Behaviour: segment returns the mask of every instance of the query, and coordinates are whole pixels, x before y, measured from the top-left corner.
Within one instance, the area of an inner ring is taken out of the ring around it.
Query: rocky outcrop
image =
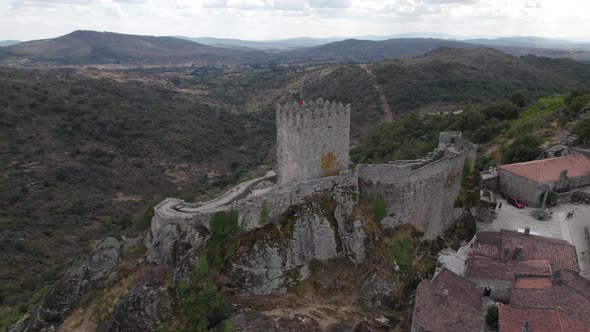
[[[66,272],[51,288],[44,297],[40,304],[33,308],[28,318],[12,327],[9,331],[50,331],[55,329],[75,306],[86,296],[92,293],[95,289],[110,285],[115,278],[115,268],[122,256],[121,243],[117,240],[113,238],[107,238],[99,243],[91,253],[83,266],[73,268]]]
[[[309,264],[313,259],[324,260],[343,255],[343,250],[334,217],[322,210],[318,202],[292,209],[279,224],[270,224],[260,229],[254,230],[245,236],[245,246],[239,249],[231,263],[229,275],[236,281],[240,294],[260,295],[286,291],[286,286],[307,278],[310,274]]]
[[[172,315],[171,303],[168,294],[164,288],[143,287],[132,289],[118,304],[110,320],[100,330],[116,332],[121,331],[154,331],[164,322],[170,319]]]
[[[166,224],[157,230],[157,232],[151,231],[147,235],[145,244],[148,249],[148,261],[157,264],[165,264],[170,266],[174,266],[184,258],[188,252],[194,252],[200,250],[205,246],[209,237],[209,232],[204,226],[198,225],[187,225],[184,230],[176,224]]]
[[[360,263],[365,259],[366,253],[366,247],[365,240],[367,239],[367,235],[363,227],[363,223],[360,219],[352,218],[354,211],[357,206],[356,197],[349,193],[338,193],[336,195],[336,199],[338,203],[334,211],[334,216],[338,226],[339,235],[340,235],[346,256],[352,263],[356,265]]]
[[[288,286],[309,277],[310,271],[309,264],[315,260],[324,260],[340,257],[348,257],[353,263],[358,264],[365,258],[365,240],[366,236],[361,220],[351,221],[351,215],[356,205],[355,196],[337,194],[326,194],[313,197],[306,203],[293,207],[278,220],[261,228],[252,231],[240,238],[240,246],[231,261],[228,274],[234,281],[241,295],[264,295],[276,292],[284,292]]]
[[[222,332],[227,328],[231,327],[233,331],[250,332],[268,331],[269,332],[281,332],[320,331],[320,327],[317,321],[314,319],[305,315],[300,314],[296,314],[292,317],[281,317],[269,316],[257,311],[249,310],[235,314],[219,325],[217,331]]]
[[[374,271],[366,276],[359,291],[358,298],[359,303],[366,309],[381,309],[388,310],[395,309],[402,305],[403,298],[403,294],[400,294],[400,290],[399,281],[394,274],[382,272],[383,271]]]

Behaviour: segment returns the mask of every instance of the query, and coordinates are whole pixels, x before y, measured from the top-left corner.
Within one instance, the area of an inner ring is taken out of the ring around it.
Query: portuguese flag
[[[303,96],[303,89],[300,94],[299,102],[299,106],[302,107],[304,103]]]

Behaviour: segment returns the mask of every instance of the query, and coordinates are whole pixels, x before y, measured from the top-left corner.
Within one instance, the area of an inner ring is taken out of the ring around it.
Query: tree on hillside
[[[575,130],[575,134],[577,134],[583,141],[585,146],[590,140],[590,116],[587,116],[576,124]]]
[[[466,208],[467,210],[478,205],[480,198],[480,174],[477,168],[473,169],[471,160],[467,158],[464,163],[462,174],[460,191],[457,198],[455,202],[456,206],[461,206]]]
[[[528,96],[526,91],[524,90],[520,90],[513,93],[510,97],[510,101],[515,105],[519,107],[524,107],[528,101]]]
[[[503,162],[506,164],[521,162],[524,162],[536,159],[542,152],[541,146],[542,140],[537,136],[533,134],[527,134],[517,137],[513,143],[507,146],[503,146],[501,150]]]
[[[565,102],[567,107],[567,114],[573,119],[577,118],[584,110],[590,109],[590,91],[573,91],[565,98]]]

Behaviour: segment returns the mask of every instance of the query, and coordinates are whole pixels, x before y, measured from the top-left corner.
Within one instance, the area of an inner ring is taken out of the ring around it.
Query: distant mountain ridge
[[[16,44],[21,43],[21,41],[15,40],[4,40],[0,41],[0,47],[13,45]]]
[[[289,62],[319,63],[332,62],[348,63],[346,62],[356,63],[380,61],[386,59],[420,55],[440,47],[449,47],[469,49],[482,47],[481,46],[454,41],[436,39],[416,38],[401,38],[376,41],[351,39],[327,44],[311,48],[299,49],[290,51],[283,53],[284,61]]]
[[[399,38],[380,40],[349,39],[338,41],[333,41],[337,37],[324,39],[312,38],[298,38],[275,41],[256,42],[232,39],[173,37],[159,37],[79,30],[57,38],[24,42],[0,48],[0,64],[22,66],[34,65],[73,66],[97,65],[146,66],[181,66],[267,64],[311,64],[334,63],[364,63],[411,56],[421,55],[440,47],[470,49],[492,47],[507,53],[518,56],[529,54],[554,58],[569,58],[583,62],[590,62],[590,47],[586,50],[579,43],[577,49],[561,50],[535,47],[545,45],[573,45],[558,41],[525,37],[463,41],[428,38]],[[366,36],[375,39],[379,36]]]
[[[162,37],[130,35],[107,32],[86,31],[78,30],[66,35],[52,39],[48,39],[25,42],[5,47],[0,50],[0,63],[10,63],[23,64],[31,62],[64,65],[111,64],[160,65],[203,64],[233,64],[257,62],[271,58],[264,52],[250,52],[214,47],[172,37]]]

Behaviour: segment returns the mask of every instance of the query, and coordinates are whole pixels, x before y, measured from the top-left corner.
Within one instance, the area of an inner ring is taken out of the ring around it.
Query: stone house
[[[416,292],[416,300],[415,304],[411,332],[438,331],[483,331],[484,326],[483,311],[483,306],[478,288],[471,282],[461,277],[447,269],[443,268],[431,281],[423,280],[418,286]]]
[[[499,184],[499,190],[510,196],[514,196],[523,200],[532,206],[540,206],[542,197],[544,193],[543,185],[547,185],[549,189],[559,193],[571,191],[573,189],[590,185],[590,159],[581,154],[575,154],[566,156],[498,166]]]
[[[513,283],[511,301],[510,305],[499,305],[499,332],[506,332],[537,331],[541,332],[564,331],[590,331],[590,281],[582,277],[578,273],[567,270],[561,270],[548,277],[537,277],[525,276],[517,278]]]

